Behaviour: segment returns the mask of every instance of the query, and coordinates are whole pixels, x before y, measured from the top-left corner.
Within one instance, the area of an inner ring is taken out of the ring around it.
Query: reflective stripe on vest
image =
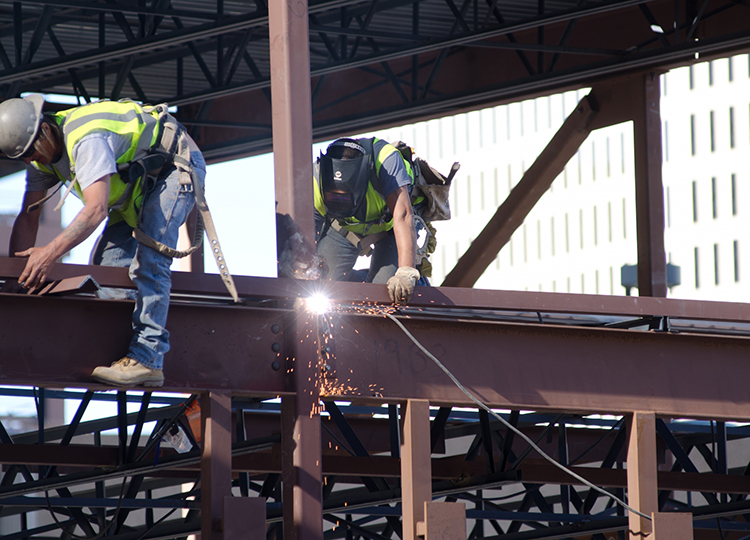
[[[385,199],[376,191],[371,182],[369,182],[365,202],[366,208],[365,221],[360,221],[354,217],[338,220],[342,228],[360,235],[368,235],[391,230],[393,226],[393,218],[381,224],[381,219],[387,214],[388,210]],[[375,147],[379,142],[383,145],[379,150],[375,159],[375,175],[379,174],[383,162],[394,152],[398,153],[402,160],[412,183],[415,181],[411,165],[400,153],[395,147],[377,138],[360,140],[371,153],[375,155]],[[314,166],[314,202],[316,210],[324,217],[327,212],[323,201],[319,178],[319,168]]]
[[[84,137],[94,131],[108,131],[130,139],[127,151],[121,155],[115,156],[117,164],[123,164],[144,157],[148,151],[155,143],[158,136],[158,112],[148,113],[138,104],[130,101],[114,102],[104,101],[90,104],[56,113],[55,117],[63,132],[65,148],[70,160],[71,175],[75,181],[75,164],[73,158],[73,149]],[[128,184],[120,178],[119,173],[111,174],[108,206],[110,213],[110,224],[124,220],[132,227],[136,227],[138,208],[142,200],[142,192],[139,180],[128,193]],[[80,187],[76,184],[75,188],[80,198],[84,200]],[[51,171],[40,166],[40,170]]]

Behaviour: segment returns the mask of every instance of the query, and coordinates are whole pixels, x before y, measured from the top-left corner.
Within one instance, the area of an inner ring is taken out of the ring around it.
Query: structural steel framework
[[[693,538],[739,539],[748,536],[750,458],[745,443],[750,407],[747,354],[750,307],[744,304],[667,300],[664,252],[658,69],[747,46],[747,9],[742,2],[586,2],[370,1],[218,3],[209,13],[201,2],[80,3],[72,1],[8,3],[6,31],[0,30],[0,79],[6,97],[31,90],[115,97],[131,93],[147,101],[171,100],[213,160],[267,149],[273,137],[279,212],[290,214],[308,236],[312,228],[310,143],[314,138],[414,119],[584,83],[592,88],[445,281],[445,287],[418,288],[410,306],[395,310],[382,286],[235,277],[243,303],[231,304],[218,276],[174,273],[169,325],[173,347],[165,361],[166,390],[184,397],[107,390],[87,380],[92,367],[120,356],[129,341],[130,302],[94,298],[91,287],[132,287],[125,269],[56,265],[45,295],[0,294],[1,381],[7,392],[34,396],[39,404],[40,430],[12,437],[0,427],[0,522],[19,524],[7,538],[184,538],[199,531],[202,539],[237,538],[437,538],[440,531],[470,528],[470,538],[526,539]],[[640,298],[472,290],[471,286],[591,130],[623,121],[634,122]],[[44,428],[45,399],[79,398],[81,405],[69,425]],[[110,419],[82,422],[90,402],[114,398],[118,413]],[[163,434],[181,425],[193,450],[181,454],[160,446]],[[24,261],[0,258],[0,278],[9,286],[21,274]],[[324,292],[335,306],[323,315],[309,311],[303,299]],[[480,407],[435,364],[435,358],[486,406],[503,412],[499,418]],[[201,422],[190,427],[185,412],[200,398]],[[627,511],[585,480],[624,500],[641,515]],[[101,433],[115,429],[116,444],[107,444]],[[518,434],[535,440],[549,461]],[[575,478],[555,465],[574,469]]]
[[[460,0],[311,0],[305,18],[311,90],[313,135],[316,140],[422,119],[581,86],[623,74],[675,66],[742,50],[750,44],[750,14],[743,2],[732,0]],[[268,151],[272,148],[271,82],[274,76],[269,50],[273,32],[267,1],[133,0],[0,0],[0,93],[6,98],[25,92],[64,93],[84,99],[129,97],[152,103],[165,101],[180,107],[179,114],[211,162]]]

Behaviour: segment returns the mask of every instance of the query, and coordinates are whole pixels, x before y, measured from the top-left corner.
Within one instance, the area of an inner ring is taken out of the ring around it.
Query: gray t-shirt
[[[130,139],[106,130],[100,130],[89,133],[80,140],[73,149],[73,159],[76,164],[75,171],[75,178],[83,191],[102,177],[113,174],[117,172],[116,156],[120,156],[129,150]],[[39,170],[33,165],[27,165],[27,191],[44,191],[51,188],[61,180],[58,176]],[[51,165],[68,182],[73,179],[70,169],[70,160],[67,152],[63,152],[61,159]]]
[[[396,151],[387,156],[381,164],[377,175],[373,175],[371,182],[374,188],[384,199],[399,187],[410,186],[411,180],[403,160],[401,156],[400,152]],[[382,140],[378,140],[373,144],[374,155],[377,156],[382,148],[388,143]]]

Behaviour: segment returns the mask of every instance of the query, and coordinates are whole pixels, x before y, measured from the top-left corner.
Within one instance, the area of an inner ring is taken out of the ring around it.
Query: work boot
[[[113,363],[108,367],[100,366],[95,368],[92,374],[92,378],[100,382],[117,386],[133,386],[142,385],[146,387],[162,387],[164,380],[163,371],[160,369],[152,369],[145,366],[132,358],[124,357]]]

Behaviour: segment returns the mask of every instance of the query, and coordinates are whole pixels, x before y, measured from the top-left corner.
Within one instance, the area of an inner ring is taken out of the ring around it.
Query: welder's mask
[[[371,158],[360,144],[351,139],[339,139],[331,144],[324,155],[320,157],[320,173],[323,201],[330,216],[336,218],[346,218],[353,217],[360,209],[365,200],[371,171]]]

